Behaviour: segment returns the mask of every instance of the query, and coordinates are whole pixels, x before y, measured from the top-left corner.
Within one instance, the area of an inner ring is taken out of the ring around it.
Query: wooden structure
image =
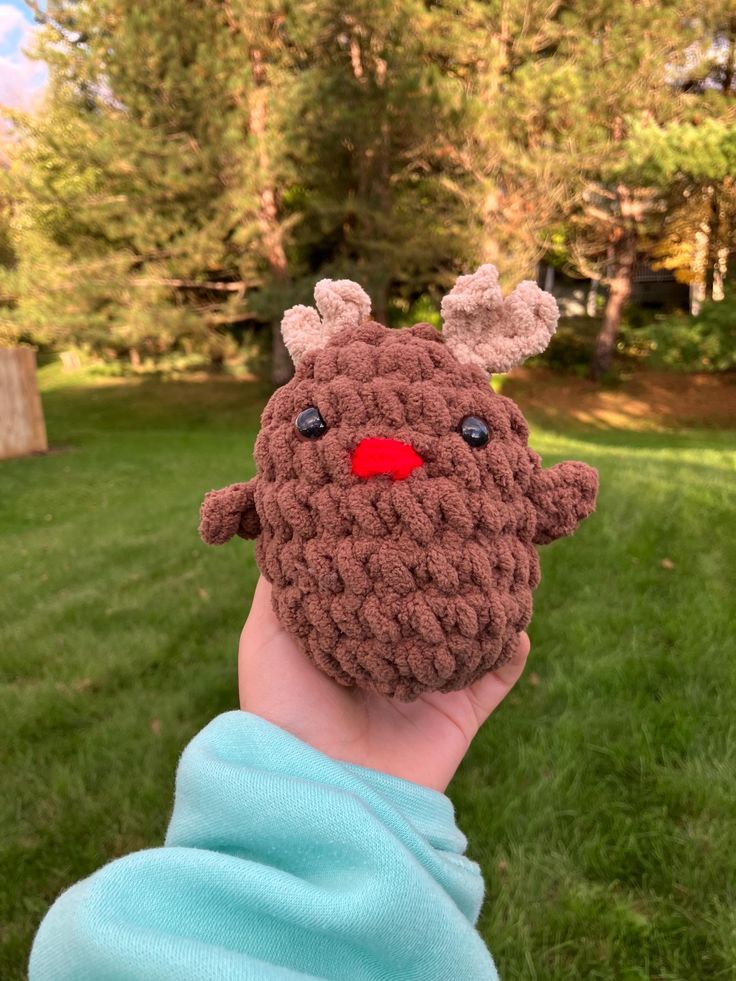
[[[0,459],[22,456],[36,452],[46,452],[48,448],[44,417],[36,377],[36,362],[35,351],[29,347],[0,348]]]

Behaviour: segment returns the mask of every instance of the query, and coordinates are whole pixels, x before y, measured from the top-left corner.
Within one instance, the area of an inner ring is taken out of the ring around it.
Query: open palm
[[[240,707],[270,721],[333,758],[375,769],[444,792],[479,728],[513,687],[523,670],[529,651],[528,635],[520,634],[517,656],[504,667],[485,676],[461,692],[423,694],[412,704],[339,685],[312,664],[281,626],[272,609],[270,585],[261,576],[256,588],[252,606],[241,636],[239,659]]]

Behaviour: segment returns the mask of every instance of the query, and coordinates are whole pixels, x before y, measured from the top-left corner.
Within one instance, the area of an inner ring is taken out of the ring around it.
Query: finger
[[[513,688],[523,672],[530,650],[530,643],[528,635],[524,632],[518,635],[517,650],[513,658],[498,670],[489,672],[467,689],[468,694],[475,710],[479,725],[481,725],[498,706]]]
[[[492,674],[494,678],[507,686],[507,690],[510,690],[522,674],[530,651],[530,641],[527,633],[523,632],[518,635],[517,642],[517,651],[512,659]]]

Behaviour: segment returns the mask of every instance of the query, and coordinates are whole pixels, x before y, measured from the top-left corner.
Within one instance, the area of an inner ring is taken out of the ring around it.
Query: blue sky
[[[2,25],[4,29],[4,35],[0,39],[0,55],[8,55],[16,52],[21,44],[21,37],[22,31],[20,25],[12,28],[11,24],[13,16],[10,12],[6,11],[3,16]],[[19,13],[27,23],[31,24],[31,18],[27,8],[24,3],[19,0],[12,2],[3,2],[1,6],[11,8]]]
[[[23,54],[23,48],[32,47],[34,24],[32,14],[21,0],[0,0],[0,104],[10,105],[14,107],[29,108],[38,97],[44,86],[46,75],[43,65],[32,61]]]

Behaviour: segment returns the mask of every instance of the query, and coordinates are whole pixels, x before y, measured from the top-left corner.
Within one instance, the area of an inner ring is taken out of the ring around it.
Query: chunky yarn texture
[[[567,462],[545,470],[527,443],[529,429],[514,402],[493,392],[478,364],[461,363],[430,324],[398,331],[367,321],[332,332],[318,349],[300,349],[295,378],[274,393],[264,411],[255,448],[256,478],[207,495],[202,506],[200,531],[205,540],[219,544],[235,534],[257,538],[256,555],[261,572],[272,583],[274,608],[280,621],[311,660],[337,682],[409,701],[426,692],[460,690],[514,656],[518,633],[528,625],[540,569],[535,546],[571,533],[596,504],[597,473],[583,463]],[[355,452],[363,440],[396,441],[413,449],[421,464],[397,449],[397,458],[412,465],[382,474],[372,461],[370,443],[354,469]],[[294,426],[297,415],[309,406],[318,409],[327,427],[318,439],[304,438]],[[470,446],[459,432],[460,423],[469,415],[484,420],[490,432],[487,444]]]

